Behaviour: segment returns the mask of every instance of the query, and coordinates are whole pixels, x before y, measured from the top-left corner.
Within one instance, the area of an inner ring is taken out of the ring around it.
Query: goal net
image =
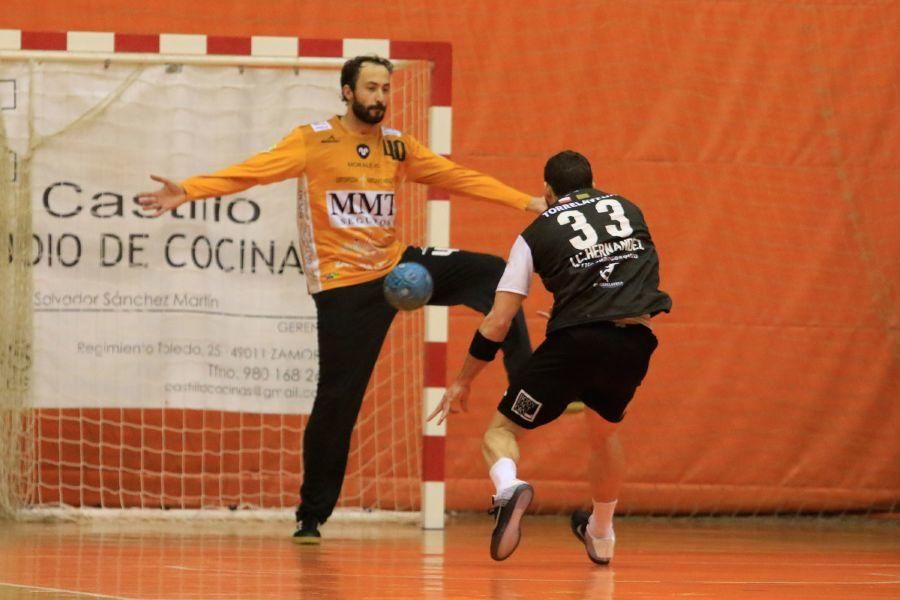
[[[0,321],[0,436],[0,502],[7,513],[19,506],[169,509],[295,507],[301,478],[303,430],[314,399],[318,367],[314,304],[306,289],[296,241],[294,181],[252,188],[237,195],[192,203],[158,219],[147,218],[133,199],[138,192],[156,187],[150,172],[178,179],[223,167],[269,147],[299,124],[324,120],[345,109],[339,98],[339,59],[280,66],[268,64],[225,65],[22,59],[0,63],[0,86],[5,104],[0,120],[0,150],[3,154],[0,232],[9,260],[0,261],[0,311],[7,317]],[[411,512],[419,508],[422,462],[423,316],[420,311],[399,314],[382,351],[358,421],[339,507]],[[426,141],[431,68],[428,62],[402,61],[394,76],[389,124]],[[402,189],[397,234],[407,243],[424,243],[426,190],[407,184]]]

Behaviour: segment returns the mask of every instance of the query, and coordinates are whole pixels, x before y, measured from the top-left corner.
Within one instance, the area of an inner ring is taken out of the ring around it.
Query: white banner
[[[318,373],[315,309],[300,266],[295,219],[296,181],[252,188],[234,196],[191,203],[159,218],[148,218],[133,199],[138,192],[157,188],[149,173],[180,179],[226,166],[269,147],[300,123],[323,120],[342,110],[337,73],[331,70],[241,69],[235,67],[133,66],[95,64],[10,62],[0,65],[2,112],[19,186],[30,168],[34,231],[33,237],[35,334],[34,385],[37,407],[189,408],[272,413],[309,413],[313,401]]]

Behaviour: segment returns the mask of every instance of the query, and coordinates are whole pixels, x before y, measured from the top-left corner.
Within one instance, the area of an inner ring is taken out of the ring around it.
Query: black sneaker
[[[573,533],[583,544],[584,542],[584,533],[591,513],[583,510],[576,510],[571,514],[570,521],[570,526]]]
[[[528,483],[520,482],[504,490],[505,494],[493,497],[493,505],[489,513],[495,516],[495,525],[492,535],[490,554],[495,561],[502,561],[509,557],[517,547],[521,537],[520,522],[523,514],[530,504],[533,498],[533,489]]]
[[[321,535],[318,529],[319,524],[317,518],[311,517],[298,522],[296,530],[293,535],[292,540],[295,544],[310,545],[316,545],[321,543]]]
[[[588,555],[592,562],[601,565],[608,565],[613,556],[615,541],[615,537],[614,533],[610,538],[595,538],[591,536],[587,529],[590,513],[581,509],[572,513],[570,520],[571,529],[574,535],[584,544]]]

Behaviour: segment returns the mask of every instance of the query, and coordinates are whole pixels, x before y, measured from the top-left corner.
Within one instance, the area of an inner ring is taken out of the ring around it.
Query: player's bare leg
[[[517,547],[521,537],[521,518],[533,499],[533,489],[528,483],[517,478],[516,466],[519,456],[518,437],[524,430],[502,414],[496,413],[483,437],[482,451],[490,470],[490,476],[497,491],[493,499],[491,512],[495,517],[495,526],[492,536],[491,555],[494,560],[503,560],[509,557]]]
[[[488,467],[492,466],[500,459],[506,457],[517,463],[520,456],[518,437],[525,431],[500,413],[496,412],[483,437],[482,452]]]
[[[617,425],[607,421],[593,411],[586,411],[585,416],[590,447],[589,464],[589,476],[593,500],[593,511],[589,513],[579,511],[572,515],[572,526],[574,534],[584,541],[589,558],[595,563],[606,564],[612,559],[615,541],[612,519],[625,471],[625,455],[617,431]]]
[[[607,503],[616,501],[624,479],[626,464],[624,451],[617,430],[617,424],[608,422],[593,410],[587,410],[585,416],[589,440],[589,475],[593,501]],[[607,525],[605,522],[598,525]]]

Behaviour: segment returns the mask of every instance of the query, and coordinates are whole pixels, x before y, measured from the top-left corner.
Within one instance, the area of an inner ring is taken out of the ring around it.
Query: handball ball
[[[397,265],[386,277],[383,284],[384,295],[389,304],[399,310],[413,310],[423,306],[430,300],[433,290],[433,280],[427,269],[422,264],[411,262],[405,262]]]

